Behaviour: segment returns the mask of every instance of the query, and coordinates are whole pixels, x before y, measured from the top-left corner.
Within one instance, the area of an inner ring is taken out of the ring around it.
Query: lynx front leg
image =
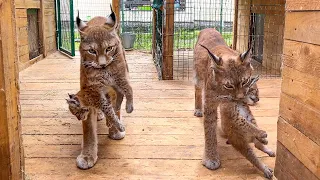
[[[98,158],[97,154],[98,150],[97,126],[97,114],[95,109],[90,108],[90,111],[87,120],[83,121],[82,122],[83,132],[82,149],[81,153],[77,158],[76,163],[78,168],[83,169],[88,169],[94,166]]]
[[[203,116],[202,109],[202,88],[197,86],[196,84],[195,86],[195,105],[194,116],[198,117],[202,117]]]
[[[216,133],[217,121],[217,111],[218,103],[214,101],[213,96],[211,97],[209,93],[208,95],[207,92],[205,96],[204,111],[204,123],[205,143],[205,148],[204,155],[202,163],[205,166],[209,169],[214,170],[219,168],[220,166],[220,159],[217,150],[217,137]]]
[[[264,152],[270,156],[271,157],[275,157],[275,152],[274,152],[266,146],[257,140],[255,139],[254,141],[255,147],[263,152]]]

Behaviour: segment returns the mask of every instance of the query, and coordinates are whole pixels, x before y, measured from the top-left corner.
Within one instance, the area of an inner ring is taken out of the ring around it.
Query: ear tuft
[[[222,59],[214,54],[212,53],[211,52],[208,48],[201,44],[200,45],[207,50],[210,57],[216,65],[221,66],[222,64]]]
[[[251,58],[252,50],[251,46],[247,51],[241,54],[240,55],[240,60],[243,62],[250,62]]]
[[[81,32],[85,29],[83,28],[87,27],[87,24],[80,19],[79,14],[79,9],[78,12],[76,19],[76,24],[77,22],[78,29],[80,33],[81,36]]]

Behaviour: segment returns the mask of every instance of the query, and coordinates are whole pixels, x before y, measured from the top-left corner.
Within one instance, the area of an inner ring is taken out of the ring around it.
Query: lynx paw
[[[108,137],[111,139],[116,140],[120,140],[124,138],[126,133],[125,132],[125,131],[122,132],[118,131],[114,131],[116,132],[109,131],[109,133]]]
[[[194,116],[198,117],[202,117],[203,115],[202,111],[199,109],[195,109],[194,112]]]
[[[264,176],[269,179],[272,179],[273,175],[273,170],[270,168],[266,166],[265,167],[264,172]]]
[[[132,113],[134,109],[133,106],[133,104],[131,103],[127,103],[126,106],[126,112],[128,113]]]
[[[76,160],[77,167],[84,170],[91,168],[95,165],[96,162],[98,157],[96,155],[95,159],[93,156],[89,155],[90,156],[84,155],[82,155],[82,154],[78,156]]]
[[[97,121],[101,121],[105,119],[105,117],[102,111],[98,111],[97,120]]]
[[[221,164],[220,162],[221,161],[217,159],[215,160],[205,159],[207,160],[203,160],[202,164],[207,168],[211,170],[215,170],[219,168]]]

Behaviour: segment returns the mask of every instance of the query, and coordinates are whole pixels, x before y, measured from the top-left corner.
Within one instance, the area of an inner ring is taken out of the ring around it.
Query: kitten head
[[[80,102],[78,98],[75,94],[69,94],[69,99],[66,99],[67,102],[69,106],[69,110],[73,115],[77,117],[78,120],[86,120],[88,116],[89,112],[89,108],[85,107],[82,107]]]
[[[114,61],[114,56],[118,54],[118,47],[121,43],[119,38],[117,34],[118,24],[115,14],[111,8],[112,13],[107,18],[99,16],[93,18],[87,23],[83,22],[80,18],[78,13],[77,20],[77,24],[81,38],[79,49],[81,54],[82,59],[82,63],[88,61],[94,65],[90,67],[99,68],[104,68]]]
[[[214,54],[207,48],[203,46],[208,52],[209,56],[211,60],[211,68],[213,70],[209,73],[212,73],[214,79],[214,83],[216,88],[215,90],[221,95],[229,96],[234,100],[243,100],[249,88],[249,86],[252,80],[251,75],[253,68],[250,63],[251,57],[251,48],[245,52],[241,54],[236,54],[230,49],[220,48],[218,55]]]
[[[248,91],[244,100],[245,103],[252,106],[256,104],[259,100],[259,90],[256,83],[259,79],[259,76],[257,76],[252,78],[252,82]]]

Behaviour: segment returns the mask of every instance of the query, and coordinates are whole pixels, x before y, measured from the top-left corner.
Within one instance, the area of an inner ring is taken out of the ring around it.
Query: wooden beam
[[[163,29],[163,52],[162,57],[163,55],[162,70],[162,79],[165,80],[173,80],[173,59],[174,31],[174,0],[167,0],[165,4],[165,9],[164,7],[165,15],[165,19]]]
[[[237,41],[238,35],[238,14],[239,0],[234,0],[234,14],[233,29],[233,38],[232,49],[236,50]]]
[[[282,118],[280,116],[278,122],[277,127],[278,127],[277,131],[277,135],[278,141],[282,144],[300,161],[317,177],[320,178],[320,146],[318,145],[288,123]]]
[[[0,113],[0,158],[1,156],[0,165],[0,180],[10,180],[23,179],[21,168],[23,163],[21,162],[23,158],[21,154],[20,118],[18,107],[19,103],[18,98],[18,74],[17,43],[15,20],[15,11],[14,0],[9,1],[3,1],[0,7],[0,36],[4,36],[7,38],[2,38],[0,42]]]
[[[320,10],[320,5],[319,0],[287,0],[286,3],[286,10],[291,11],[307,11]]]
[[[318,179],[309,169],[305,167],[305,165],[300,162],[285,146],[278,141],[277,146],[277,155],[275,167],[275,176],[280,180],[294,180],[303,179],[301,178],[308,180],[318,180]]]
[[[40,23],[40,29],[42,46],[41,50],[42,48],[42,53],[45,58],[47,55],[47,50],[46,45],[47,47],[46,40],[46,33],[45,26],[46,28],[45,15],[45,0],[40,0],[40,19],[41,17],[40,21],[41,25]]]
[[[288,40],[292,40],[297,41],[320,45],[320,26],[318,25],[320,20],[320,11],[307,11],[305,12],[286,12],[285,19],[285,25],[284,38]]]
[[[120,1],[118,0],[112,0],[112,8],[116,15],[117,20],[119,25],[118,28],[119,26],[118,31],[118,35],[120,32],[120,27],[121,25],[120,20],[121,22],[120,15]]]

